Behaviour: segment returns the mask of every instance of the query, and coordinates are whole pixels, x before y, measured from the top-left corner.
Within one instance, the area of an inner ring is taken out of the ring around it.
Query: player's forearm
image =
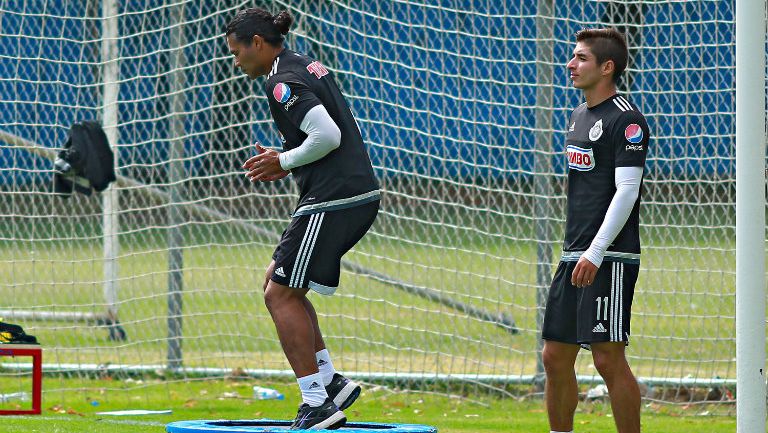
[[[596,266],[600,266],[603,260],[605,252],[627,222],[639,194],[643,171],[643,167],[617,167],[615,177],[616,191],[609,206],[604,220],[589,248],[582,256],[587,259]]]
[[[341,132],[323,105],[317,105],[308,111],[299,128],[308,135],[302,144],[298,147],[289,151],[281,153],[279,156],[281,167],[285,170],[290,170],[296,167],[308,164],[316,161],[322,158],[335,149],[339,147],[341,138]]]

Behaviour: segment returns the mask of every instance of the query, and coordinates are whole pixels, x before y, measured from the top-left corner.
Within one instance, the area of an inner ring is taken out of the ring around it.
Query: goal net
[[[47,368],[76,372],[109,367],[123,372],[173,368],[186,374],[213,375],[238,369],[277,374],[289,370],[262,297],[264,270],[297,197],[291,180],[251,185],[240,168],[256,141],[279,148],[279,135],[271,120],[260,79],[251,82],[234,68],[222,29],[240,8],[257,5],[275,12],[286,7],[296,19],[286,45],[315,57],[334,73],[357,118],[383,189],[382,210],[372,230],[346,258],[340,289],[334,297],[311,295],[335,366],[364,380],[407,380],[410,386],[435,391],[444,380],[466,387],[508,388],[526,393],[541,380],[540,329],[543,304],[562,243],[565,208],[565,137],[568,116],[582,96],[570,86],[565,67],[580,28],[615,25],[627,34],[632,60],[619,89],[645,112],[652,134],[641,213],[642,266],[634,301],[629,362],[647,385],[650,398],[656,385],[719,387],[735,384],[734,1],[480,1],[476,0],[284,1],[57,1],[0,3],[0,211],[0,317],[21,324],[44,345]],[[59,196],[51,190],[55,152],[62,148],[71,124],[85,120],[101,121],[113,147],[118,181],[102,194]],[[588,352],[581,354],[576,369],[584,384],[599,379]]]

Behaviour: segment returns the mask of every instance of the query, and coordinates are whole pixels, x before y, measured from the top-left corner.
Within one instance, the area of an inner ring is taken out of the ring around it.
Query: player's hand
[[[572,273],[571,280],[571,284],[578,288],[582,288],[591,285],[594,281],[598,269],[599,268],[587,259],[582,256],[578,261]]]
[[[243,168],[247,170],[246,176],[252,182],[265,182],[274,181],[285,177],[290,173],[280,167],[279,152],[272,149],[265,148],[256,142],[257,155],[250,158],[243,164]]]
[[[249,171],[253,169],[258,156],[267,151],[268,149],[264,148],[258,141],[254,143],[254,147],[256,148],[257,154],[245,161],[242,167],[244,169],[249,170]]]

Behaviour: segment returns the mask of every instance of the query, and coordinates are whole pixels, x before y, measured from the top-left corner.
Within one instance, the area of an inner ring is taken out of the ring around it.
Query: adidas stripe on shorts
[[[284,232],[273,256],[275,264],[271,280],[277,283],[294,288],[307,288],[325,295],[333,295],[339,284],[341,257],[363,237],[375,220],[379,206],[379,201],[372,201],[358,206],[294,217]]]
[[[604,342],[628,342],[630,333],[630,319],[633,294],[639,271],[639,265],[614,261],[604,261],[600,267],[592,284],[583,288],[577,288],[571,284],[571,275],[577,263],[561,261],[554,276],[547,301],[542,332],[542,339],[573,344],[585,344]]]

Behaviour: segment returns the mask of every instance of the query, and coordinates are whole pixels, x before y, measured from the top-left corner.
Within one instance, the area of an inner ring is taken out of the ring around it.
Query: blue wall
[[[449,9],[475,8],[473,13],[456,13],[433,7],[422,7],[386,1],[359,2],[355,9],[314,1],[302,17],[302,35],[291,39],[290,47],[316,56],[335,71],[360,123],[381,176],[415,172],[418,176],[444,178],[524,177],[532,173],[535,148],[536,56],[535,2],[484,2],[454,0],[444,2]],[[697,178],[703,175],[731,177],[734,171],[734,80],[733,1],[723,2],[677,2],[644,5],[638,36],[643,49],[635,52],[629,97],[646,113],[654,137],[648,166],[655,175]],[[68,126],[77,120],[99,118],[100,21],[87,19],[81,2],[46,2],[47,10],[2,13],[0,47],[0,105],[1,129],[53,148],[63,144]],[[169,127],[168,112],[172,76],[167,71],[171,18],[165,8],[146,13],[155,1],[128,1],[121,11],[120,116],[121,166],[153,173],[167,157]],[[212,105],[217,102],[209,85],[214,79],[214,67],[230,64],[221,32],[232,13],[193,2],[187,5],[186,17],[207,17],[184,25],[186,41],[200,41],[184,49],[190,67],[186,75],[187,166],[192,177],[200,172],[211,149],[208,131],[214,126]],[[570,88],[564,66],[573,47],[573,34],[581,28],[599,22],[607,7],[604,2],[585,1],[576,8],[572,2],[556,2],[555,36],[553,165],[558,173],[564,172],[563,142],[569,111],[581,101],[579,93]],[[49,162],[0,144],[0,183],[50,182]],[[255,98],[251,111],[232,119],[232,124],[254,118],[253,137],[272,144],[278,143],[263,99]],[[240,78],[247,91],[261,95],[261,80],[252,84]]]

